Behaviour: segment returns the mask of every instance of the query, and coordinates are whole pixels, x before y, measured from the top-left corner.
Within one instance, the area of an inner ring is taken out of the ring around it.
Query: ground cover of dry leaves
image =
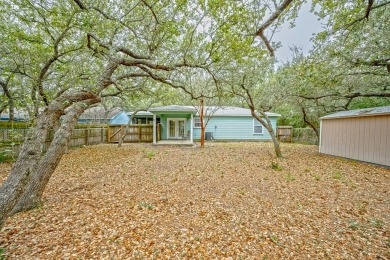
[[[156,147],[149,144],[127,144],[120,148],[115,145],[100,145],[71,150],[61,161],[47,188],[44,205],[40,208],[13,216],[5,224],[0,236],[0,246],[4,251],[3,256],[13,259],[164,259],[225,259],[390,259],[390,232],[389,228],[390,212],[390,169],[318,154],[316,146],[292,144],[283,144],[284,159],[272,159],[272,145],[268,143],[208,143],[206,148]],[[0,176],[4,180],[11,165],[0,164]]]

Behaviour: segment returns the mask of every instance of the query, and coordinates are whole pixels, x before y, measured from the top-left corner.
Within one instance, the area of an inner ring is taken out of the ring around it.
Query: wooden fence
[[[277,129],[277,136],[279,141],[286,142],[292,142],[293,132],[293,127],[291,126],[278,126]]]
[[[71,138],[70,142],[69,147],[79,147],[85,145],[91,145],[96,144],[103,143],[107,142],[107,128],[103,127],[98,128],[90,128],[74,129]],[[20,148],[29,130],[28,128],[0,128],[0,152],[6,150],[12,151],[13,156],[17,156],[19,154]],[[54,133],[52,129],[48,133],[43,150],[47,151],[52,140]]]
[[[108,138],[108,142],[111,143],[119,142],[119,141],[124,134],[126,134],[125,139],[124,137],[124,142],[152,142],[153,140],[153,125],[138,124],[136,125],[128,125],[130,126],[122,125],[110,125],[108,128],[108,132],[107,134]],[[157,138],[159,139],[159,135]]]

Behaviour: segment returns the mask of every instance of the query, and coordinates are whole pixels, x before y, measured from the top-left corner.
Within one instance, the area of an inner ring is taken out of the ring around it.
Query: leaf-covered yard
[[[317,147],[293,144],[283,144],[284,159],[272,160],[272,145],[268,143],[211,143],[205,148],[155,147],[149,144],[129,144],[119,148],[114,145],[101,145],[72,150],[62,160],[47,188],[44,206],[29,212],[15,215],[6,222],[0,236],[3,255],[13,259],[24,259],[33,258],[46,259],[157,258],[218,258],[229,257],[247,259],[309,258],[374,259],[388,259],[390,255],[390,232],[389,228],[390,212],[390,169],[318,154]],[[10,165],[0,163],[0,172],[2,180],[9,173]]]

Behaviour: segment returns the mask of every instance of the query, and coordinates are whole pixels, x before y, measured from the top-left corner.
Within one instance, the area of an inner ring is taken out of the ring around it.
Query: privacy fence
[[[0,128],[0,153],[6,154],[12,154],[13,157],[17,157],[20,151],[21,146],[25,138],[30,130],[30,128]],[[69,147],[79,147],[85,145],[91,145],[96,144],[103,143],[107,142],[107,127],[102,127],[94,128],[88,128],[74,129],[71,138],[70,142]],[[50,130],[47,134],[45,144],[43,148],[44,152],[48,149],[50,144],[53,139],[54,131]]]
[[[86,145],[91,145],[103,143],[117,143],[123,135],[125,135],[124,142],[153,142],[153,125],[132,125],[128,126],[124,125],[111,125],[103,127],[102,126],[96,127],[92,126],[85,128],[74,129],[71,138],[69,147],[78,147]],[[0,157],[6,154],[11,155],[16,158],[20,151],[21,146],[30,128],[0,128]],[[309,144],[318,144],[318,138],[314,130],[310,128],[302,128],[282,127],[278,129],[278,136],[281,141],[293,142]],[[52,129],[47,135],[44,147],[44,153],[48,149],[53,137],[54,133]],[[161,125],[157,125],[157,140],[160,140],[161,134]]]
[[[278,140],[282,142],[291,142],[309,144],[318,144],[318,137],[315,131],[311,128],[294,128],[291,126],[278,126],[277,128],[277,132]],[[317,131],[318,131],[319,134],[319,128]]]
[[[125,135],[124,142],[153,142],[153,125],[132,125],[128,126],[124,125],[111,125],[104,127],[101,126],[97,127],[92,126],[85,128],[74,129],[70,141],[69,147],[78,147],[86,145],[92,145],[102,143],[117,143],[123,135]],[[30,129],[31,128],[0,128],[0,157],[6,153],[15,157],[19,154],[21,146]],[[50,130],[47,135],[44,147],[44,153],[48,149],[50,144],[53,139],[54,131]],[[161,131],[159,125],[157,138],[159,139],[160,133]]]

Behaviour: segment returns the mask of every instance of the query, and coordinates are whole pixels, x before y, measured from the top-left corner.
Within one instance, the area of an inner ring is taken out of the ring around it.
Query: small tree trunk
[[[257,115],[255,111],[253,106],[250,106],[252,116],[262,124],[268,131],[272,139],[274,147],[275,153],[278,158],[283,157],[282,154],[279,142],[277,139],[276,135],[272,127],[272,124],[269,118],[265,112],[261,111],[258,112],[262,115],[261,116],[265,118],[265,121]]]
[[[283,157],[282,154],[279,142],[276,135],[275,136],[275,132],[273,130],[272,125],[270,128],[266,127],[266,128],[270,134],[271,137],[273,142],[275,153],[278,158]]]
[[[9,121],[12,121],[10,122],[14,121],[14,116],[15,112],[14,105],[14,101],[12,97],[10,100],[9,98]]]
[[[261,111],[259,113],[265,118],[266,122],[265,123],[267,124],[264,124],[261,122],[266,128],[268,131],[272,139],[274,146],[275,153],[278,158],[283,157],[282,154],[279,142],[277,139],[277,137],[272,127],[272,124],[269,118],[265,112]]]
[[[315,124],[312,124],[308,118],[306,111],[304,107],[301,107],[301,108],[303,115],[303,119],[306,124],[313,129],[317,137],[317,140],[319,140],[319,134],[317,128],[313,125]]]
[[[14,99],[10,92],[8,85],[9,83],[10,77],[8,77],[8,78],[5,82],[1,81],[0,80],[0,84],[2,87],[3,91],[6,96],[8,100],[9,116],[9,121],[14,121]]]

